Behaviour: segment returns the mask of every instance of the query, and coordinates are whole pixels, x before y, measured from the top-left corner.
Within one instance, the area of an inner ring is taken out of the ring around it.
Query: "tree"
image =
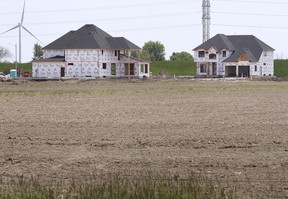
[[[36,60],[38,60],[42,58],[43,58],[43,53],[41,45],[40,45],[37,43],[35,43],[33,49],[33,58],[31,59]]]
[[[173,53],[170,57],[170,61],[177,61],[175,60],[179,61],[177,60],[186,61],[193,61],[193,57],[190,53],[182,51],[183,52],[175,52],[177,53],[173,52]]]
[[[163,44],[161,42],[157,41],[156,42],[152,41],[149,41],[145,43],[142,49],[141,56],[142,59],[148,59],[152,61],[164,61],[165,59],[165,48]]]
[[[0,62],[2,62],[2,59],[6,58],[10,58],[11,57],[11,53],[10,50],[0,46]]]

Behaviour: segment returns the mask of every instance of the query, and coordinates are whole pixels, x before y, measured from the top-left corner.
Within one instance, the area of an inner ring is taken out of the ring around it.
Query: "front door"
[[[213,74],[211,75],[217,75],[217,63],[212,63],[212,72]]]
[[[61,67],[61,77],[65,77],[65,67]]]
[[[130,63],[129,65],[129,63],[125,63],[125,75],[130,75],[134,76],[135,74],[134,70],[135,64],[134,63]]]

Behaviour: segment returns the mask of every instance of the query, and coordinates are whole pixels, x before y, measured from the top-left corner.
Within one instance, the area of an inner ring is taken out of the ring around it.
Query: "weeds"
[[[27,199],[93,199],[169,199],[208,199],[229,198],[233,199],[236,198],[235,194],[230,192],[226,194],[223,189],[217,189],[210,183],[205,182],[198,177],[191,174],[187,179],[182,179],[177,176],[169,177],[164,175],[154,174],[148,174],[143,177],[131,177],[116,175],[106,176],[96,180],[94,179],[84,182],[79,182],[73,181],[65,186],[65,194],[62,188],[58,185],[51,186],[43,185],[38,181],[34,179],[26,180],[22,178],[17,181],[11,181],[7,189],[0,195],[0,199],[12,199],[16,198]]]

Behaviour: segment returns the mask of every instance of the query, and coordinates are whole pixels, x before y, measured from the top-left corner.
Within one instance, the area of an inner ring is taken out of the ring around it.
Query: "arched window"
[[[209,54],[209,59],[216,59],[216,54]]]

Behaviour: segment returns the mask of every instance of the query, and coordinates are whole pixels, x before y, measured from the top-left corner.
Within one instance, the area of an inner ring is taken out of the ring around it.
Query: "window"
[[[205,57],[205,51],[198,51],[198,57]]]
[[[145,64],[145,71],[143,72],[148,73],[148,64]]]
[[[264,57],[267,57],[267,52],[265,50],[263,53]]]
[[[115,63],[111,63],[111,75],[116,75],[116,64]]]
[[[257,65],[255,65],[255,72],[257,72]]]
[[[102,56],[104,54],[104,50],[102,50]]]
[[[141,73],[148,73],[148,64],[141,64]]]
[[[102,67],[103,69],[107,69],[107,63],[102,63]]]
[[[226,57],[227,55],[227,51],[223,51],[222,53],[222,57]]]
[[[74,65],[74,63],[68,63],[68,65]]]
[[[209,59],[216,59],[216,54],[210,54],[209,57]]]
[[[201,64],[200,67],[200,73],[206,73],[206,65],[205,64]]]
[[[120,59],[120,50],[117,51],[118,59],[119,61]]]
[[[118,50],[115,50],[114,55],[114,56],[118,56]]]

